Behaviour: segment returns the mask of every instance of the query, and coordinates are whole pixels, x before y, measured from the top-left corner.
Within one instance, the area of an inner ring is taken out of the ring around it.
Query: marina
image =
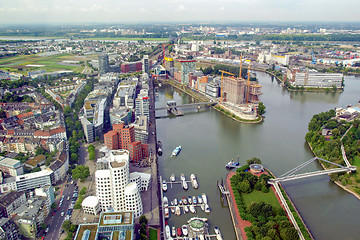
[[[173,173],[170,177],[170,181],[168,182],[161,177],[162,187],[162,189],[163,191],[167,191],[168,187],[169,184],[171,189],[172,187],[173,189],[173,184],[181,184],[182,188],[186,190],[188,189],[188,184],[192,184],[190,185],[195,189],[197,189],[199,185],[197,179],[194,174],[191,174],[191,180],[189,180],[187,181],[185,176],[182,174],[179,179],[181,181],[176,181],[176,178],[174,174]]]

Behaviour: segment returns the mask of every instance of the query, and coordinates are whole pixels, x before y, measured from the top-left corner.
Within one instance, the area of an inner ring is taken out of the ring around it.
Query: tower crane
[[[235,74],[221,70],[218,70],[222,73],[221,76],[221,97],[220,101],[223,102],[223,77],[224,73],[225,73],[229,75],[235,76]]]
[[[246,103],[248,103],[250,90],[250,68],[251,64],[249,64],[248,68],[248,72],[247,85],[246,83],[247,87],[247,92]]]

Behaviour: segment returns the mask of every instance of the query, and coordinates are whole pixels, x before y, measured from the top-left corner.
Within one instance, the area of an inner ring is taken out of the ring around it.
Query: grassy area
[[[81,72],[84,67],[82,66],[76,66],[62,65],[56,64],[65,60],[74,60],[75,56],[71,54],[65,53],[64,54],[60,54],[48,56],[41,56],[37,54],[35,55],[23,55],[0,59],[0,69],[5,70],[9,70],[13,72],[17,72],[23,74],[27,74],[27,71],[33,71],[43,69],[49,72],[60,70],[70,70],[76,72]],[[27,66],[25,65],[45,65],[43,66]]]
[[[269,191],[268,193],[264,193],[260,191],[256,190],[254,190],[254,191],[248,194],[242,194],[243,199],[245,204],[245,206],[247,206],[253,202],[260,202],[262,201],[269,204],[275,208],[279,208],[281,207],[273,191]]]
[[[149,228],[149,239],[152,240],[157,240],[158,239],[157,236],[157,230],[155,229]]]
[[[359,156],[355,156],[353,160],[353,165],[358,166],[356,167],[360,167],[360,157]]]

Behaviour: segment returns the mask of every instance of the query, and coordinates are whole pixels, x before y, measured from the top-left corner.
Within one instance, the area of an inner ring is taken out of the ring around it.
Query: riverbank
[[[360,200],[360,195],[353,191],[349,189],[345,186],[342,185],[340,181],[336,180],[337,181],[331,181],[341,188],[351,194],[359,200]],[[314,152],[312,147],[309,142],[306,141],[307,144],[311,150],[311,151],[315,157],[318,157]],[[326,168],[322,162],[318,161],[320,165],[324,170],[328,170],[328,168]]]
[[[210,102],[211,99],[207,98],[207,97],[180,84],[172,80],[161,80],[162,83],[168,84],[189,95],[200,101],[205,102]],[[226,110],[218,104],[214,106],[211,107],[214,109],[219,112],[220,112],[228,117],[229,117],[238,122],[243,123],[252,123],[254,124],[259,123],[263,121],[263,117],[262,116],[258,116],[257,118],[253,120],[243,119],[233,114]]]

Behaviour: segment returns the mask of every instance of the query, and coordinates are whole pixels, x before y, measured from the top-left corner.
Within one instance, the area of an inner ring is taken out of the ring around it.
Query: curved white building
[[[112,207],[112,186],[111,182],[110,171],[108,170],[98,170],[95,172],[96,190],[96,195],[98,200],[99,200],[101,211],[106,211],[111,205]]]
[[[143,207],[139,191],[138,187],[135,181],[127,185],[125,189],[126,209],[126,211],[131,211],[134,213],[134,217],[137,218],[141,216],[143,212]]]
[[[98,200],[97,197],[93,196],[89,196],[85,198],[82,203],[82,207],[84,211],[85,214],[89,214],[96,215],[99,213],[100,209],[100,205]]]
[[[134,172],[130,173],[130,182],[135,182],[139,190],[141,190],[141,178],[140,174],[137,173],[137,172]]]

